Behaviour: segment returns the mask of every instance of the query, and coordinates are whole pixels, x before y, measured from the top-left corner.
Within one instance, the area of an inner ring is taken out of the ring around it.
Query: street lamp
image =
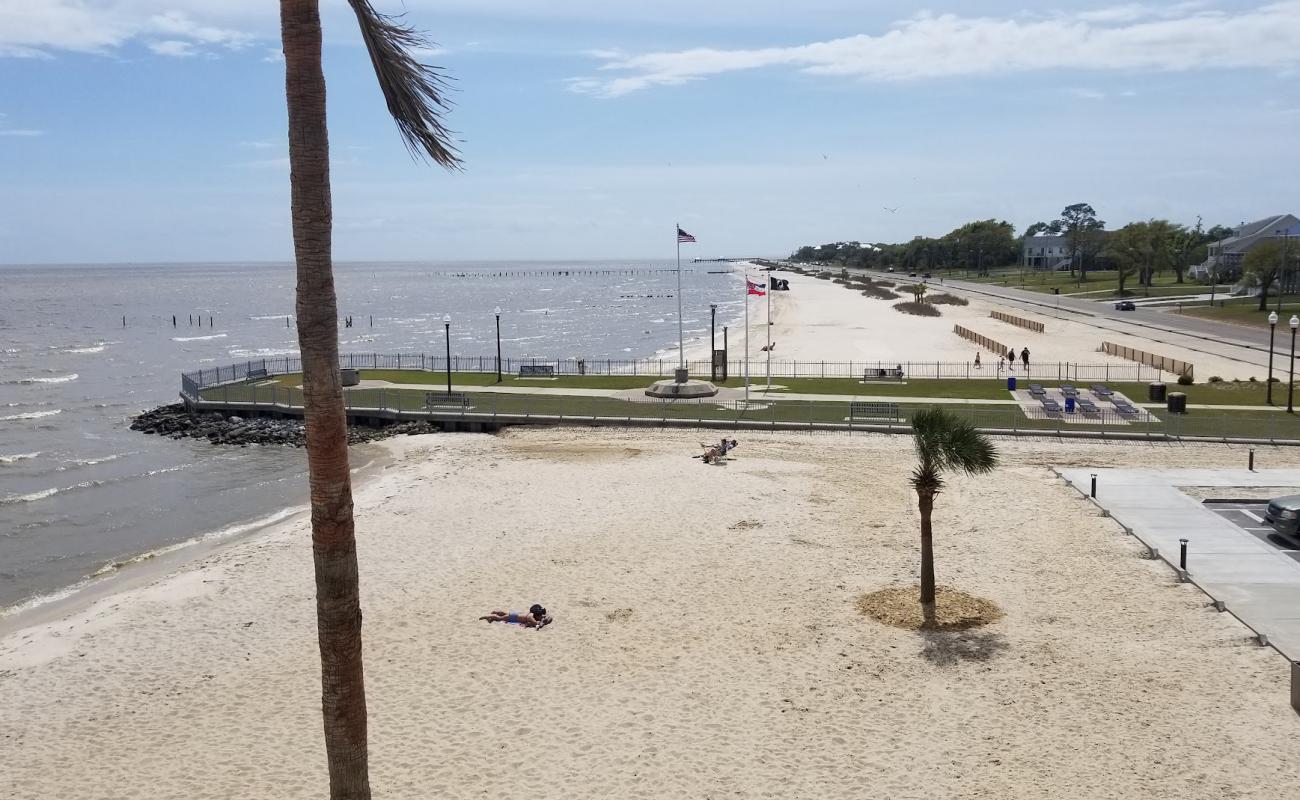
[[[448,314],[443,317],[445,331],[446,349],[446,361],[447,393],[449,397],[452,393],[451,362],[450,339],[450,335],[449,331],[451,318]]]
[[[710,361],[711,368],[710,373],[712,380],[717,380],[716,347],[716,319],[717,303],[710,303],[711,317],[711,338]]]
[[[497,383],[502,383],[502,377],[501,341],[500,330],[500,322],[501,310],[499,306],[494,309],[496,321],[496,340],[497,356],[496,360],[497,378]]]
[[[1291,333],[1291,357],[1289,371],[1288,402],[1287,409],[1287,413],[1293,413],[1294,375],[1295,352],[1297,328],[1300,328],[1300,316],[1293,315],[1289,322]]]
[[[1270,348],[1266,400],[1268,404],[1272,405],[1273,365],[1275,328],[1279,318],[1277,312],[1271,312],[1268,318],[1268,322],[1270,327]]]

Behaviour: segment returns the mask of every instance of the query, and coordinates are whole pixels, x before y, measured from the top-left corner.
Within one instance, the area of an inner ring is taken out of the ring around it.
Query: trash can
[[[341,376],[341,383],[343,387],[350,387],[357,386],[360,381],[358,370],[345,368],[340,370]]]
[[[1149,402],[1156,403],[1163,403],[1166,399],[1167,385],[1163,383],[1153,383],[1149,384]]]
[[[1064,409],[1066,413],[1074,413],[1076,405],[1076,398],[1072,396],[1065,397],[1065,405]]]
[[[1017,387],[1017,378],[1014,376],[1009,376],[1007,379],[1007,389],[1012,392],[1016,391]]]
[[[1167,409],[1168,413],[1185,414],[1187,411],[1186,394],[1179,392],[1169,393],[1167,400]]]

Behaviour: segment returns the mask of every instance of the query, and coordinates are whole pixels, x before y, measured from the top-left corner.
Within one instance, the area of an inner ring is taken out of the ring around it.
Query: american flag
[[[678,227],[677,230],[678,243],[695,243],[696,241],[695,237]]]
[[[752,295],[765,296],[765,288],[763,284],[747,279],[748,289],[748,295]]]

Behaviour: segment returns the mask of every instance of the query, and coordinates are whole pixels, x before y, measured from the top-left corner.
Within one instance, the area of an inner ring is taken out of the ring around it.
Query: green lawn
[[[1207,319],[1254,328],[1268,329],[1267,319],[1270,312],[1276,309],[1277,305],[1276,297],[1269,297],[1268,310],[1262,311],[1258,310],[1259,297],[1234,297],[1221,302],[1217,301],[1213,307],[1207,304],[1199,305],[1185,305],[1180,313]],[[1300,295],[1288,295],[1283,296],[1277,336],[1280,342],[1287,336],[1287,324],[1292,314],[1300,314]]]
[[[1017,288],[1050,294],[1058,287],[1061,295],[1107,291],[1105,294],[1087,295],[1092,298],[1103,299],[1118,297],[1118,274],[1114,271],[1091,271],[1087,273],[1086,280],[1080,281],[1077,275],[1071,276],[1069,272],[1032,270],[1025,270],[1023,274],[1018,269],[967,279],[974,282]],[[1210,286],[1188,280],[1178,285],[1176,276],[1171,273],[1154,277],[1149,296],[1169,296],[1210,292]],[[1130,276],[1126,282],[1125,297],[1138,297],[1147,296],[1146,288],[1138,284],[1136,276]],[[951,275],[955,280],[962,277],[959,272]],[[1228,287],[1220,287],[1221,292]]]
[[[863,384],[853,379],[831,378],[774,378],[772,383],[789,393],[806,394],[913,397],[982,400],[1010,399],[1004,379],[917,379],[902,383],[885,381]],[[1222,405],[1265,405],[1266,386],[1261,382],[1240,382],[1200,383],[1189,386],[1169,385],[1169,390],[1184,392],[1193,406]],[[559,376],[554,380],[522,380],[507,375],[502,385],[547,388],[576,388],[625,389],[646,387],[653,379],[643,376]],[[369,380],[382,380],[398,384],[427,384],[433,391],[446,384],[445,373],[434,373],[415,370],[361,370],[361,378]],[[496,386],[496,373],[455,372],[452,376],[453,384],[459,386]],[[1147,402],[1148,383],[1111,382],[1107,386],[1123,393],[1135,402]],[[273,380],[279,387],[295,387],[301,384],[301,375],[281,375]],[[732,388],[743,388],[743,379],[734,377],[717,385]],[[1274,389],[1275,401],[1285,397],[1285,385],[1280,383]],[[751,376],[751,388],[762,388],[766,383],[761,377]],[[1058,386],[1063,381],[1037,380],[1047,387]],[[1093,381],[1082,380],[1074,382],[1082,388],[1088,387]]]

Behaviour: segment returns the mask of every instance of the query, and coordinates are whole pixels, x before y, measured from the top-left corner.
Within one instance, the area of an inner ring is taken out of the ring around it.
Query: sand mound
[[[925,627],[920,604],[920,591],[918,586],[889,588],[860,596],[857,602],[859,613],[893,627],[916,630]],[[990,624],[1002,618],[1003,613],[993,602],[946,587],[937,587],[936,592],[936,606],[937,624],[928,627],[932,630],[962,630]]]

